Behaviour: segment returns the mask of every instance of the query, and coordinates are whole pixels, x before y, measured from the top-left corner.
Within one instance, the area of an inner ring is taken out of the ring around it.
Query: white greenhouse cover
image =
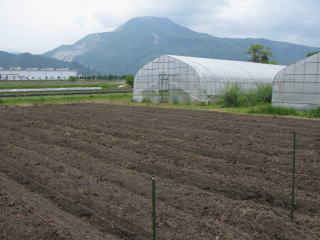
[[[237,83],[242,81],[246,82],[248,81],[257,82],[267,82],[272,83],[273,80],[276,74],[286,66],[279,65],[265,64],[249,62],[240,61],[236,61],[216,59],[203,58],[189,57],[183,56],[167,55],[187,64],[193,68],[197,72],[201,79],[213,78],[216,79],[227,79],[229,80],[234,79]]]
[[[295,63],[290,65],[282,70],[278,73],[274,80],[273,88],[272,105],[277,106],[291,107],[302,110],[308,109],[320,106],[320,52]]]
[[[247,90],[256,88],[258,84],[269,84],[271,85],[276,74],[286,66],[246,62],[204,58],[169,55],[162,55],[142,67],[135,76],[134,87],[134,100],[139,101],[146,99],[156,102],[182,102],[186,101],[191,102],[207,102],[212,99],[213,100],[218,96],[231,84],[238,84],[242,89]]]

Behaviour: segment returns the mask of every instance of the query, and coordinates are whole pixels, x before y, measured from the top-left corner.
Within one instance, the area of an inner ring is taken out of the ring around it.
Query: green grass
[[[320,107],[309,111],[301,112],[291,108],[281,107],[274,107],[269,104],[262,104],[254,106],[234,107],[224,107],[220,104],[216,103],[211,103],[207,105],[199,104],[198,105],[192,104],[181,104],[159,103],[154,103],[147,101],[141,103],[132,101],[132,93],[115,93],[113,94],[102,94],[84,95],[62,96],[54,96],[32,97],[4,98],[0,98],[0,104],[9,104],[42,103],[51,103],[62,102],[96,100],[103,100],[103,102],[101,103],[123,105],[127,106],[150,107],[190,110],[195,110],[216,111],[229,113],[244,114],[264,115],[279,116],[290,116],[306,118],[320,118]]]
[[[220,105],[216,104],[203,105],[201,104],[195,105],[197,104],[183,103],[185,104],[178,103],[180,104],[170,103],[154,103],[150,101],[146,100],[142,102],[136,102],[131,100],[129,101],[126,99],[122,100],[113,102],[116,104],[118,103],[122,105],[136,106],[145,107],[149,107],[168,108],[175,109],[194,110],[211,110],[222,111],[224,110]]]
[[[252,107],[247,111],[246,112],[246,113],[251,114],[258,114],[269,115],[288,116],[295,116],[307,118],[320,118],[320,107],[313,109],[305,111],[299,111],[293,108],[281,107],[277,106],[273,106],[270,104],[266,104],[268,105],[263,105]]]
[[[274,107],[270,104],[262,104],[254,106],[234,107],[225,107],[220,104],[216,103],[215,104],[211,103],[207,105],[197,104],[199,105],[191,104],[177,104],[163,103],[141,102],[141,103],[126,99],[120,99],[113,102],[115,104],[125,105],[130,106],[151,107],[166,108],[174,109],[193,110],[218,111],[221,112],[240,114],[265,115],[276,116],[287,116],[305,118],[320,118],[319,114],[320,108],[316,110],[312,110],[305,112],[300,112],[292,108],[280,107]]]
[[[0,104],[15,104],[32,103],[61,102],[71,101],[92,100],[104,100],[125,99],[129,99],[133,96],[132,95],[131,93],[116,93],[112,94],[104,94],[84,95],[62,96],[49,96],[33,97],[29,97],[7,98],[1,98],[0,100]]]
[[[262,114],[271,115],[288,116],[303,116],[303,113],[297,111],[296,109],[290,108],[285,107],[273,106],[270,104],[266,105],[258,106],[250,108],[247,112],[249,114]]]
[[[216,111],[229,113],[242,114],[262,115],[279,116],[289,116],[305,118],[320,118],[320,107],[316,109],[304,112],[300,112],[292,108],[280,107],[275,107],[270,104],[262,104],[254,106],[232,107],[225,107],[218,103],[214,104],[211,103],[205,106],[201,104],[196,105],[192,104],[179,104],[159,103],[143,102],[145,103],[127,102],[123,102],[123,100],[120,104],[139,106],[150,107],[170,108],[174,109],[197,110]]]
[[[117,88],[121,84],[78,84],[74,83],[76,84],[60,85],[38,85],[0,85],[0,89],[28,89],[45,88],[58,88],[77,87],[100,87],[104,89]]]

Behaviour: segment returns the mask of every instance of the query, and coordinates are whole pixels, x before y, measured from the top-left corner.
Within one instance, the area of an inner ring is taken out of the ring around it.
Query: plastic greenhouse
[[[272,84],[274,77],[284,66],[246,62],[213,59],[168,55],[162,55],[142,67],[136,74],[134,84],[134,91],[133,100],[140,102],[146,100],[154,102],[190,102],[190,103],[214,101],[216,97],[222,94],[228,86],[236,84],[244,90],[254,89],[259,84]]]
[[[280,106],[291,107],[302,110],[313,108],[320,105],[320,53],[308,57],[289,66],[280,71],[276,76],[274,80],[273,89],[273,93],[272,102],[273,106]]]

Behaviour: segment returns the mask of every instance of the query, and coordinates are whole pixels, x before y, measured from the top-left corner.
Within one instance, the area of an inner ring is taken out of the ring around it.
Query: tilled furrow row
[[[288,176],[277,173],[276,170],[285,173],[290,171],[287,166],[280,168],[276,165],[277,161],[274,161],[274,165],[267,163],[263,166],[246,164],[242,161],[224,159],[221,161],[218,157],[210,158],[188,152],[177,150],[179,151],[162,151],[164,147],[166,150],[170,149],[171,144],[164,146],[157,144],[153,144],[149,143],[128,141],[128,139],[120,139],[117,137],[105,135],[96,135],[86,131],[86,136],[83,140],[72,133],[67,135],[63,136],[62,131],[58,132],[47,128],[37,128],[37,131],[33,131],[32,128],[18,128],[13,122],[4,124],[7,129],[14,129],[14,131],[19,131],[31,136],[39,141],[44,141],[49,144],[51,143],[69,146],[80,151],[89,152],[91,156],[102,157],[106,154],[110,155],[111,152],[117,155],[112,158],[117,158],[120,151],[127,151],[129,155],[135,152],[139,161],[141,161],[165,163],[176,168],[197,168],[203,172],[209,174],[217,174],[219,173],[224,175],[228,171],[228,177],[232,178],[246,176],[251,181],[256,182],[258,181],[270,188],[272,182],[277,186],[280,179],[285,184],[291,184],[291,181],[288,181]],[[303,186],[307,189],[301,188],[301,190],[314,191],[320,190],[314,182],[312,178],[303,178],[303,182],[309,182]],[[307,171],[307,175],[316,176],[317,168],[309,168],[307,164],[304,168],[297,170],[302,174]],[[263,176],[265,184],[261,181]]]
[[[165,202],[165,204],[179,210],[193,215],[198,218],[210,220],[211,219],[225,219],[225,216],[228,216],[228,225],[235,227],[243,226],[240,228],[248,234],[253,234],[253,228],[246,223],[252,222],[256,218],[254,209],[258,208],[261,211],[270,211],[277,216],[277,221],[283,221],[283,218],[287,218],[287,211],[279,211],[275,208],[268,208],[249,202],[245,205],[239,205],[239,202],[218,196],[218,194],[196,188],[190,186],[178,185],[167,179],[158,178],[158,198]],[[48,148],[45,144],[31,143],[26,145],[31,147],[44,155],[49,153],[52,160],[59,162],[63,165],[67,164],[79,170],[79,172],[84,172],[103,182],[110,182],[141,196],[148,197],[150,189],[148,184],[150,177],[149,175],[141,174],[121,168],[117,168],[114,166],[106,165],[102,159],[93,159],[92,157],[72,152],[65,155],[66,150],[61,147],[53,150],[50,149],[48,153],[40,150]],[[228,206],[234,209],[232,216],[223,210],[229,207]],[[270,233],[275,230],[270,227],[263,232]],[[199,198],[197,205],[194,205],[192,199]],[[87,168],[86,164],[96,167]],[[243,215],[244,211],[252,214]],[[238,222],[240,215],[242,221]],[[175,186],[173,190],[171,186]],[[68,161],[63,160],[68,158]]]
[[[192,151],[199,155],[202,155],[210,158],[231,160],[231,163],[238,162],[252,165],[262,163],[266,164],[264,168],[268,168],[270,163],[277,165],[282,162],[288,168],[290,153],[287,147],[292,145],[286,139],[285,144],[279,143],[275,144],[272,137],[262,140],[264,141],[255,140],[250,134],[245,140],[245,136],[230,136],[230,139],[226,142],[219,140],[224,136],[219,133],[208,131],[210,133],[197,134],[199,139],[186,139],[186,134],[184,130],[182,135],[178,136],[166,133],[162,133],[154,129],[134,125],[134,126],[119,123],[119,126],[122,131],[120,132],[114,128],[106,128],[103,123],[97,122],[94,126],[90,125],[86,125],[84,129],[82,124],[69,123],[68,131],[74,129],[79,135],[85,133],[90,137],[90,133],[96,133],[102,135],[106,133],[122,138],[140,141],[148,140],[150,144],[154,143],[159,145],[167,143],[166,146],[170,151],[166,151],[167,154],[175,154],[176,149],[182,150],[180,152]],[[315,151],[316,147],[309,141],[305,144],[300,140],[299,144],[300,148],[304,145],[309,147],[299,151],[299,160],[298,165],[303,163],[303,166],[307,164],[312,165],[312,170],[317,164],[317,157],[320,158],[319,154]],[[59,129],[63,130],[64,123],[57,120],[49,120],[51,129]],[[233,151],[237,146],[241,147],[241,151]],[[193,140],[201,143],[198,148],[198,144],[194,144]],[[279,160],[287,158],[287,161],[281,161]],[[42,127],[47,128],[47,123]],[[40,122],[36,122],[38,127]],[[187,159],[183,159],[183,163]],[[316,168],[314,172],[318,172]],[[308,150],[313,148],[313,151]],[[136,134],[140,132],[143,134]],[[117,124],[117,122],[111,124]],[[308,175],[314,175],[310,173]]]
[[[92,227],[84,221],[71,214],[68,214],[57,206],[34,191],[30,191],[21,184],[20,184],[7,175],[8,173],[12,175],[12,169],[4,168],[3,171],[7,173],[5,175],[0,171],[0,197],[3,195],[1,191],[4,191],[4,195],[8,197],[11,201],[7,205],[17,208],[21,208],[19,218],[23,214],[26,219],[29,219],[30,223],[36,226],[30,226],[30,229],[35,229],[35,231],[39,231],[49,232],[48,236],[43,237],[43,239],[86,239],[102,240],[106,238],[112,240],[120,240],[116,236],[105,233],[103,234]],[[11,231],[16,231],[21,226],[10,226]],[[24,238],[25,239],[32,239],[27,235],[31,233],[26,232]],[[26,179],[19,178],[19,180],[24,182],[29,181]]]
[[[9,161],[0,163],[1,169],[8,169],[9,162],[20,167],[15,167],[11,172],[10,177],[17,177],[17,181],[28,186],[30,190],[39,192],[61,207],[65,211],[79,217],[87,217],[90,223],[98,227],[100,231],[104,231],[116,235],[125,239],[147,239],[151,235],[145,228],[148,224],[152,212],[144,207],[148,205],[148,200],[132,194],[122,189],[121,191],[111,183],[99,182],[94,178],[82,172],[83,178],[78,185],[77,174],[73,176],[74,170],[67,171],[66,165],[50,166],[51,161],[49,160],[36,168],[37,164],[31,165],[26,163],[30,162],[30,152],[16,148],[17,155],[22,155],[24,162],[20,162],[13,160],[16,156],[12,158],[6,157]],[[162,232],[162,236],[166,239],[172,237],[179,239],[186,234],[193,240],[196,236],[199,239],[206,239],[214,237],[220,233],[232,240],[234,235],[242,235],[236,229],[227,233],[222,232],[224,228],[222,223],[218,222],[212,227],[212,223],[195,218],[178,210],[172,208],[164,204],[160,204],[159,209],[160,214],[159,219],[159,226],[167,226]],[[176,229],[187,225],[194,226],[187,232],[176,232]],[[59,191],[63,187],[52,184],[58,180],[64,185],[63,192]],[[77,189],[83,189],[83,193],[78,194]],[[47,176],[51,176],[49,182],[45,182]],[[239,239],[248,239],[245,234]],[[20,174],[23,172],[28,172],[28,176]],[[197,236],[199,232],[203,233],[201,237]],[[73,188],[67,186],[72,182]],[[84,180],[88,182],[86,187]],[[34,160],[40,161],[39,157]],[[58,170],[62,167],[64,171]],[[73,200],[78,198],[78,202]],[[37,155],[32,154],[33,158]],[[101,220],[105,217],[105,221]]]
[[[148,174],[170,179],[178,182],[182,184],[187,184],[192,185],[204,190],[209,191],[216,192],[236,200],[249,200],[268,205],[269,206],[285,207],[289,205],[289,198],[290,188],[278,190],[276,190],[277,183],[273,184],[275,190],[272,190],[270,182],[258,182],[259,180],[251,177],[245,178],[242,176],[241,178],[226,176],[217,173],[207,174],[193,169],[185,168],[180,168],[161,162],[152,162],[140,155],[132,152],[125,152],[128,151],[115,146],[106,149],[100,146],[93,145],[89,147],[87,144],[76,145],[74,140],[67,144],[56,141],[55,144],[62,147],[67,145],[76,151],[82,152],[89,155],[91,157],[103,159],[107,162]],[[309,199],[303,191],[300,191],[299,196],[301,200],[298,200],[301,209],[310,208],[312,212],[314,208],[314,200]],[[56,138],[53,134],[48,134],[48,136]],[[47,144],[52,144],[52,141],[48,141]],[[253,184],[247,184],[250,180]]]
[[[320,122],[287,118],[258,117],[209,112],[130,107],[98,104],[76,104],[42,105],[30,107],[0,107],[0,143],[0,169],[9,177],[25,188],[38,199],[42,210],[49,206],[60,208],[61,213],[80,220],[84,229],[95,229],[99,232],[121,239],[151,239],[150,176],[156,177],[158,190],[158,226],[160,239],[293,239],[319,239],[319,204],[320,190],[318,182],[319,175],[320,145]],[[297,198],[294,224],[286,218],[289,211],[291,183],[291,172],[292,131],[298,132],[297,153]]]

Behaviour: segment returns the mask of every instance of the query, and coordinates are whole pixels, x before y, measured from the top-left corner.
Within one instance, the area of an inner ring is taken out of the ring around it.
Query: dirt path
[[[157,180],[158,198],[158,223],[159,239],[315,239],[320,240],[320,121],[287,118],[259,117],[211,112],[175,110],[78,103],[58,105],[37,105],[30,107],[1,106],[0,112],[0,239],[151,239],[151,205],[150,178],[154,176]],[[297,163],[298,179],[295,223],[291,223],[288,218],[291,188],[291,167],[292,131],[296,131],[298,136]]]

